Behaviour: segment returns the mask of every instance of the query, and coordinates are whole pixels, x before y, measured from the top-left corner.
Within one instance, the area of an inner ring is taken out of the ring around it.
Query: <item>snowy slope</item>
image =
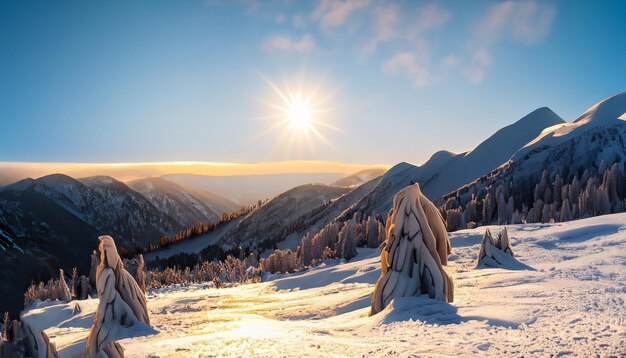
[[[14,219],[10,226],[17,232],[25,233],[33,229],[33,223],[28,220],[23,220],[27,206],[38,205],[41,195],[53,202],[56,208],[50,207],[48,211],[40,213],[35,219],[45,224],[51,217],[58,216],[61,210],[72,215],[100,232],[106,232],[117,236],[121,242],[136,240],[143,243],[157,239],[160,234],[170,233],[179,228],[178,224],[165,214],[160,212],[146,199],[140,194],[132,190],[121,182],[109,177],[95,177],[77,180],[63,174],[54,174],[39,178],[35,180],[27,179],[5,187],[0,192],[0,206],[6,205],[12,208],[7,214],[13,215]]]
[[[586,169],[591,174],[596,174],[603,161],[605,166],[609,168],[615,163],[623,165],[626,161],[626,96],[625,92],[606,99],[593,106],[586,111],[573,122],[560,124],[547,128],[539,135],[522,148],[504,165],[475,182],[471,182],[446,196],[451,197],[459,193],[478,193],[484,188],[492,188],[509,183],[520,177],[540,177],[542,172],[546,170],[553,175],[557,173],[566,180],[576,173],[579,177]]]
[[[208,221],[215,221],[224,210],[221,203],[206,202],[202,199],[197,197],[177,184],[165,180],[161,178],[146,178],[132,181],[126,184],[131,188],[140,193],[145,197],[159,210],[177,221],[181,227],[187,227],[197,223],[199,220]],[[229,209],[237,205],[231,203]]]
[[[422,189],[427,196],[435,198],[476,179],[495,169],[507,161],[520,149],[542,132],[545,128],[561,124],[565,121],[547,107],[542,107],[532,112],[514,123],[499,130],[471,151],[457,155],[447,163],[432,177],[423,182]]]
[[[58,174],[35,179],[27,179],[0,189],[0,229],[13,240],[14,245],[0,245],[8,251],[0,253],[0,293],[0,309],[9,311],[13,314],[22,308],[24,292],[32,280],[46,280],[60,268],[69,273],[74,266],[81,272],[89,272],[88,254],[98,245],[98,235],[109,234],[115,237],[119,244],[132,248],[135,243],[145,246],[150,242],[157,242],[161,235],[172,233],[180,228],[178,223],[156,208],[140,194],[110,177],[96,177],[78,181],[68,176]]]
[[[567,166],[578,167],[587,165],[596,166],[603,160],[609,165],[626,159],[626,121],[622,118],[626,112],[626,91],[597,103],[571,123],[565,123],[547,128],[538,136],[521,149],[512,159],[520,170],[536,170],[540,167],[553,166]]]
[[[362,200],[355,205],[355,210],[370,214],[386,214],[391,207],[393,195],[400,190],[411,183],[418,182],[426,195],[432,199],[436,199],[449,192],[486,174],[504,163],[522,147],[541,133],[544,128],[564,121],[549,109],[545,107],[536,110],[514,123],[499,130],[471,151],[458,154],[447,151],[436,152],[427,162],[419,166],[403,162],[398,164],[387,171],[378,186]]]
[[[336,199],[349,192],[351,189],[317,184],[309,184],[294,188],[278,196],[252,212],[239,222],[235,227],[224,234],[220,242],[223,247],[228,249],[240,246],[246,248],[257,248],[262,247],[271,248],[273,243],[284,240],[288,234],[299,229],[308,229],[304,222],[304,216],[312,216],[329,204],[331,200]]]
[[[373,179],[383,175],[386,171],[386,169],[366,169],[353,174],[336,181],[330,184],[331,186],[348,187],[355,187],[360,185]]]
[[[380,274],[377,249],[360,249],[360,255],[348,263],[329,261],[320,267],[296,274],[266,276],[266,282],[216,290],[207,285],[177,286],[148,292],[148,306],[155,331],[137,330],[126,333],[133,337],[120,340],[127,357],[234,356],[327,356],[350,357],[373,356],[481,356],[490,357],[513,356],[618,356],[626,354],[626,257],[626,214],[616,214],[560,224],[537,224],[509,226],[508,230],[517,258],[532,270],[474,269],[483,228],[456,232],[451,237],[453,249],[447,269],[455,281],[455,302],[448,304],[422,297],[397,299],[378,315],[368,317],[372,286]],[[79,301],[83,312],[72,317],[74,303],[67,304],[52,302],[42,303],[22,315],[23,321],[43,329],[58,348],[61,357],[68,357],[83,349],[97,300]],[[500,228],[490,227],[496,233]]]
[[[187,189],[201,190],[216,193],[241,206],[245,206],[254,204],[259,200],[269,199],[297,186],[312,183],[331,183],[345,176],[337,173],[308,173],[306,174],[280,174],[258,175],[214,176],[183,174],[177,174],[163,175],[163,179],[176,183]]]

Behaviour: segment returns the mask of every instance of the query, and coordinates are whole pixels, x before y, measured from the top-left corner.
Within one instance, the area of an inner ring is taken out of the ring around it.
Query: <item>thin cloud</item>
[[[373,10],[374,22],[374,31],[372,40],[367,45],[364,51],[367,55],[374,53],[380,43],[387,42],[398,37],[398,29],[400,17],[400,8],[395,4],[390,4],[377,7]]]
[[[322,29],[329,29],[343,24],[354,11],[365,7],[370,4],[370,0],[322,0],[313,12],[311,17],[314,21],[318,21]]]
[[[483,79],[489,66],[493,64],[492,48],[502,41],[520,42],[526,45],[533,45],[543,40],[550,32],[556,13],[555,8],[548,4],[537,4],[534,0],[524,1],[514,1],[510,0],[495,4],[488,9],[486,14],[476,29],[473,36],[468,43],[469,55],[469,63],[461,73],[471,82],[478,83]]]
[[[405,51],[396,53],[383,64],[383,69],[385,73],[394,75],[403,74],[407,76],[412,82],[415,87],[422,87],[429,84],[429,74],[425,67],[420,66],[414,54]]]
[[[293,39],[289,36],[281,35],[273,36],[267,39],[263,42],[262,47],[269,51],[288,51],[305,53],[310,52],[315,49],[315,41],[312,36],[307,34],[298,40]]]

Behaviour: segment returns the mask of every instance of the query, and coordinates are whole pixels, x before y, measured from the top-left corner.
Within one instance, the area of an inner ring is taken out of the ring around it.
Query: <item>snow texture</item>
[[[381,252],[381,276],[376,284],[372,298],[371,314],[380,313],[395,297],[416,296],[426,294],[431,298],[448,302],[453,302],[453,285],[451,277],[445,272],[443,265],[447,265],[447,258],[451,251],[450,244],[443,220],[438,210],[421,192],[418,183],[405,188],[396,194],[394,198],[394,205],[389,214],[387,222],[387,239]]]
[[[474,269],[485,228],[458,231],[449,235],[453,251],[446,269],[455,282],[454,304],[430,299],[426,296],[396,298],[379,314],[369,317],[372,289],[380,274],[379,249],[359,248],[359,255],[346,263],[331,259],[314,269],[290,275],[277,274],[268,276],[269,281],[219,289],[207,284],[179,285],[147,292],[151,322],[158,333],[139,325],[123,339],[118,340],[127,357],[191,357],[206,356],[239,357],[295,356],[302,357],[472,356],[491,357],[622,356],[626,354],[626,214],[615,214],[564,223],[508,225],[507,229],[516,257],[537,270]],[[56,345],[60,357],[71,357],[83,350],[98,299],[80,301],[81,313],[73,315],[74,303],[39,302],[22,315],[22,321],[46,333]],[[502,227],[489,226],[490,231],[498,232]]]

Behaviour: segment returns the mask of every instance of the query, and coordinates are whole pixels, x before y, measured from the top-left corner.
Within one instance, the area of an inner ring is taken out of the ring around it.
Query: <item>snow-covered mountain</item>
[[[575,120],[571,122],[548,127],[515,154],[510,161],[478,182],[473,182],[460,189],[465,190],[477,185],[485,186],[490,182],[503,182],[517,175],[539,177],[543,170],[555,173],[560,173],[562,177],[569,177],[573,175],[582,173],[585,169],[591,172],[596,171],[603,164],[606,168],[615,163],[622,164],[626,161],[626,91],[619,94],[608,98],[591,107]]]
[[[203,194],[199,191],[192,193],[175,183],[156,177],[140,179],[126,183],[130,188],[140,193],[161,212],[166,214],[178,222],[180,227],[187,227],[197,223],[199,220],[210,221],[214,221],[224,212],[229,213],[238,209],[239,207],[226,199],[210,193]]]
[[[212,193],[216,193],[241,206],[245,206],[257,203],[258,200],[270,199],[280,194],[297,186],[312,183],[331,183],[342,178],[345,175],[337,173],[287,173],[285,174],[251,175],[219,176],[214,176],[187,174],[171,174],[162,176],[163,179],[173,182],[187,189],[206,191]]]
[[[292,189],[276,197],[249,214],[232,229],[222,237],[222,245],[226,248],[232,248],[237,246],[255,248],[271,248],[275,243],[285,240],[290,233],[308,229],[308,219],[322,211],[335,200],[350,191],[350,189],[319,184],[306,184]]]
[[[563,119],[547,107],[542,107],[530,113],[516,122],[499,130],[480,144],[473,150],[456,155],[451,158],[422,183],[422,188],[426,196],[436,198],[477,178],[493,170],[510,159],[517,151],[540,134],[546,128],[564,123]]]
[[[625,195],[623,180],[626,157],[626,92],[606,99],[593,106],[572,122],[548,127],[515,154],[512,159],[488,174],[445,195],[444,211],[448,213],[455,210],[459,227],[463,228],[463,221],[487,224],[493,221],[504,222],[545,222],[566,220],[623,211]]]
[[[96,177],[77,180],[63,174],[55,174],[36,179],[26,179],[3,188],[0,192],[0,206],[12,205],[11,214],[16,217],[27,214],[27,206],[37,204],[36,200],[30,203],[29,198],[36,194],[44,196],[57,206],[45,215],[35,219],[46,224],[47,216],[57,215],[56,211],[62,210],[74,216],[88,225],[101,232],[106,232],[119,237],[120,242],[128,243],[135,241],[145,244],[156,236],[166,233],[170,233],[178,229],[178,224],[168,216],[158,210],[145,198],[122,183],[110,177]],[[31,221],[18,221],[9,225],[15,230],[26,233],[33,228]]]
[[[547,128],[538,136],[522,148],[512,159],[518,171],[536,171],[546,167],[559,167],[563,168],[567,166],[576,168],[591,166],[597,167],[603,160],[608,166],[614,162],[620,162],[626,159],[626,137],[624,133],[626,129],[626,91],[608,98],[591,107],[571,123],[564,123]]]
[[[375,178],[382,176],[386,171],[386,169],[375,168],[373,169],[369,169],[363,170],[343,178],[336,181],[330,184],[331,186],[348,187],[354,187],[358,186]]]
[[[404,187],[415,182],[420,183],[423,192],[432,199],[437,199],[446,193],[478,178],[503,164],[521,148],[538,135],[547,127],[564,122],[561,118],[549,109],[545,107],[537,109],[516,122],[499,130],[471,151],[458,154],[447,151],[438,151],[423,165],[417,166],[404,162],[398,164],[387,171],[378,185],[367,195],[354,206],[352,211],[358,211],[372,215],[381,215],[385,216],[391,207],[393,195]]]
[[[21,306],[22,295],[31,280],[46,280],[61,267],[68,273],[75,266],[82,272],[89,272],[88,254],[98,246],[98,235],[110,234],[118,240],[120,246],[133,247],[135,243],[145,247],[150,242],[157,242],[162,235],[169,235],[182,228],[179,223],[155,207],[143,196],[115,179],[108,177],[94,177],[77,180],[63,174],[55,174],[36,179],[26,179],[0,189],[0,229],[2,233],[0,263],[0,292],[8,292],[0,296],[0,307],[10,308],[13,313]]]

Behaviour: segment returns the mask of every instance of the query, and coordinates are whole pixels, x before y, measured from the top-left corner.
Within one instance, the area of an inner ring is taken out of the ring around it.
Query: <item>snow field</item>
[[[377,356],[557,356],[626,356],[626,214],[615,214],[565,223],[513,225],[507,227],[516,258],[533,269],[474,269],[484,227],[450,234],[453,248],[446,271],[454,278],[455,300],[450,304],[422,297],[398,298],[379,314],[368,317],[373,286],[380,274],[379,252],[375,249],[359,248],[359,255],[349,262],[328,261],[320,267],[292,275],[267,275],[262,283],[216,289],[207,284],[172,287],[148,292],[148,306],[154,331],[143,327],[126,330],[127,338],[119,340],[129,357],[292,356],[335,356],[340,357]],[[74,302],[67,304],[52,302],[41,303],[23,315],[23,320],[45,330],[52,342],[56,343],[61,357],[71,357],[83,348],[98,300],[79,301],[83,312],[72,317]],[[500,227],[490,226],[491,232],[499,232]]]

